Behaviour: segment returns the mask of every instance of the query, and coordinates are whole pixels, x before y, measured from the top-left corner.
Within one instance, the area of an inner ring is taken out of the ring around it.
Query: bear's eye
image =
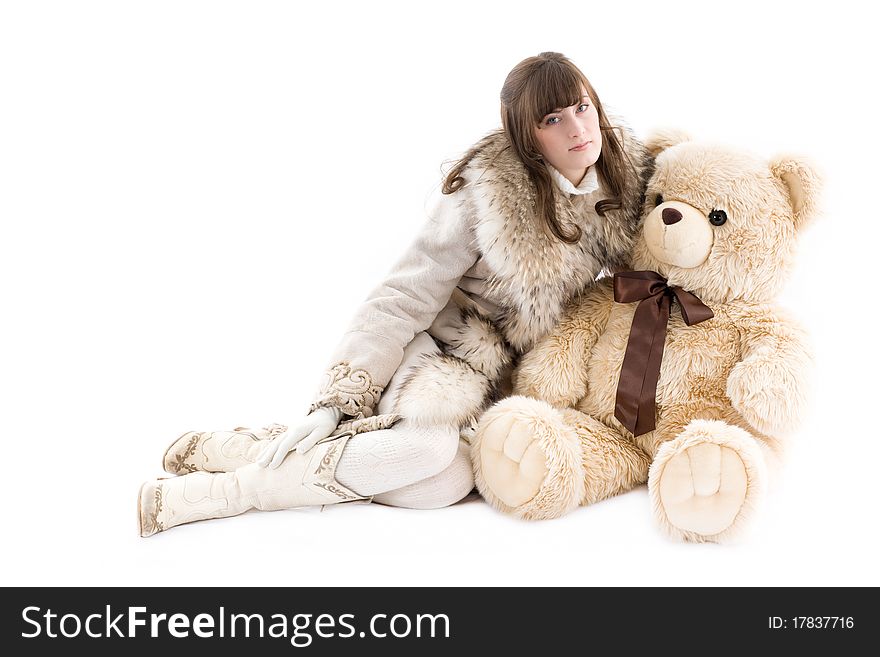
[[[720,226],[727,222],[728,218],[725,211],[721,210],[713,210],[708,217],[711,224],[715,226]]]
[[[655,199],[655,207],[661,205],[664,201],[663,196],[658,194]]]

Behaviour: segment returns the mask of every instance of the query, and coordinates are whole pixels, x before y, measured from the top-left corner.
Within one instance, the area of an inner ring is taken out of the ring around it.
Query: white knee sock
[[[459,429],[451,426],[421,426],[404,419],[389,429],[365,432],[354,436],[349,440],[337,465],[336,478],[340,483],[358,493],[366,496],[397,489],[433,476],[447,468],[456,456],[459,440]]]
[[[461,440],[459,450],[451,464],[441,472],[436,475],[401,488],[373,496],[373,501],[386,505],[416,509],[434,509],[452,505],[467,496],[474,488],[473,470],[469,454],[469,445]]]

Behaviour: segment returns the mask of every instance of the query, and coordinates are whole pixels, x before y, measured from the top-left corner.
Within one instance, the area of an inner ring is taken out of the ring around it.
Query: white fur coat
[[[535,215],[535,187],[502,131],[493,132],[479,142],[477,152],[462,174],[467,183],[458,191],[442,197],[412,245],[360,307],[335,352],[310,410],[322,406],[336,406],[352,417],[370,417],[387,382],[401,364],[404,348],[421,330],[429,332],[443,352],[425,356],[410,368],[394,411],[405,417],[466,426],[508,386],[509,374],[520,355],[555,326],[566,304],[603,271],[625,267],[639,219],[642,192],[650,165],[642,145],[629,131],[623,130],[623,145],[635,167],[620,209],[607,211],[603,218],[595,212],[595,203],[610,196],[600,183],[594,165],[576,189],[551,167],[559,223],[575,222],[583,233],[578,243],[567,244],[544,232]]]

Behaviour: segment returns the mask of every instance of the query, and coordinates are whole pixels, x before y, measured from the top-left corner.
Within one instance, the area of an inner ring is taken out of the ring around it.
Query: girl
[[[456,503],[474,488],[467,438],[482,410],[511,387],[511,373],[520,355],[555,325],[566,303],[600,274],[624,267],[638,220],[647,162],[644,149],[631,133],[609,121],[593,88],[582,72],[560,53],[545,52],[520,62],[508,75],[501,92],[501,127],[476,143],[445,177],[441,199],[413,244],[358,310],[337,349],[304,421],[289,430],[276,424],[259,431],[189,432],[174,442],[164,457],[165,470],[180,476],[144,483],[139,500],[140,535],[145,536],[191,521],[239,514],[249,509],[272,510],[366,499],[408,508],[436,508]]]

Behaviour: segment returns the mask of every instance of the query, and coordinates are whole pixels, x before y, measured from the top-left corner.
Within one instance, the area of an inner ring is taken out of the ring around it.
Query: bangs
[[[564,65],[552,65],[548,61],[531,79],[525,92],[527,106],[533,123],[539,123],[547,113],[551,113],[555,110],[579,104],[584,94],[588,92],[588,84],[581,77],[576,70]]]

